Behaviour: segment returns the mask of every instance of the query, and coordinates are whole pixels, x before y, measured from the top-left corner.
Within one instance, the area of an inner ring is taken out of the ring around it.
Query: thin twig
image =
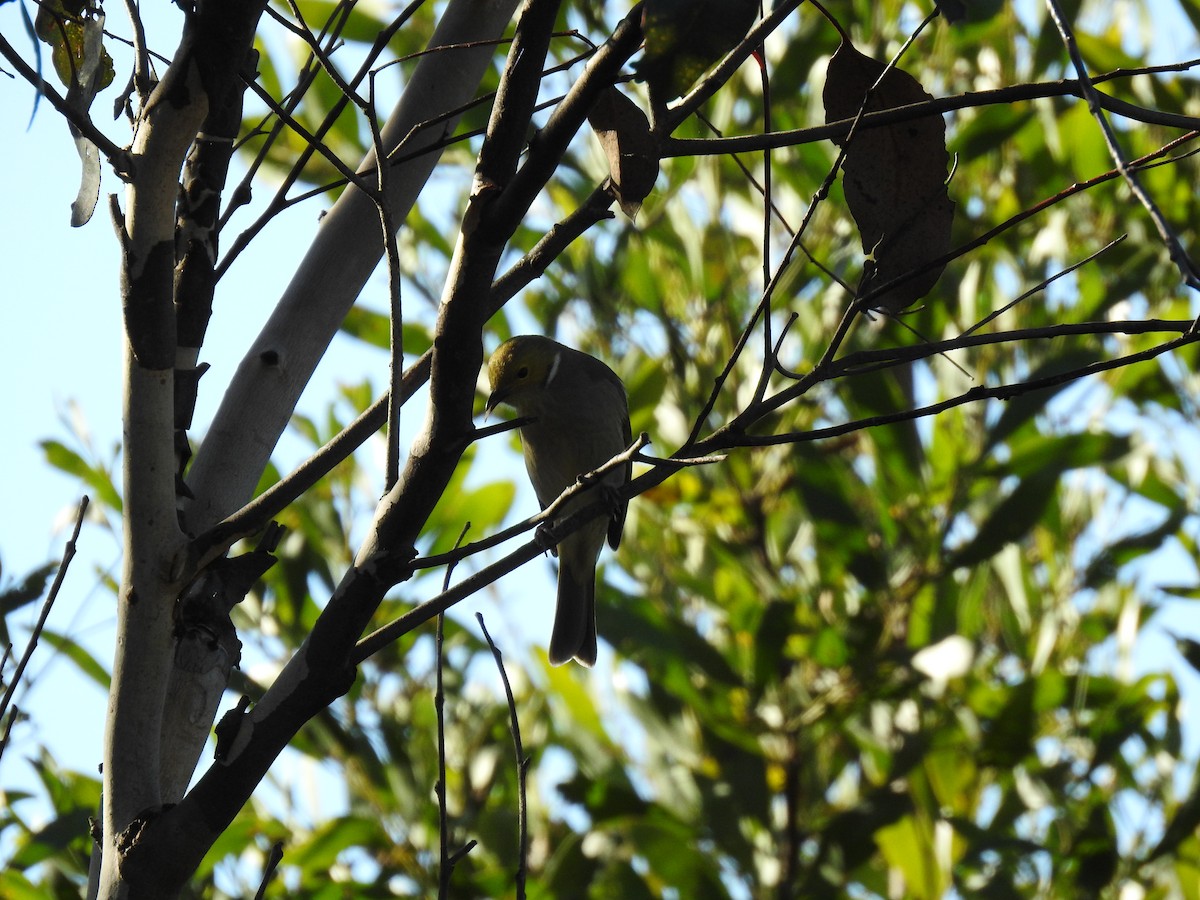
[[[43,631],[51,609],[58,595],[70,564],[76,553],[77,541],[89,503],[88,495],[83,495],[79,504],[72,533],[65,547],[62,560],[54,580],[43,604],[38,618],[31,632],[28,644],[14,671],[11,679],[0,702],[0,717],[4,716],[22,676]]]
[[[1000,308],[991,312],[977,323],[964,331],[962,336],[967,336],[973,333],[1030,297],[1044,290],[1053,282],[1075,271],[1126,239],[1128,235],[1122,234],[1083,259],[1045,279]]]
[[[377,400],[342,431],[271,488],[194,540],[191,554],[196,565],[201,565],[222,554],[239,539],[252,535],[349,456],[386,423],[390,392]],[[516,263],[493,283],[488,309],[492,315],[524,287],[540,276],[566,248],[598,221],[611,217],[611,195],[598,187],[582,205],[561,222],[555,225]],[[403,397],[406,402],[428,379],[433,352],[427,351],[403,373]],[[478,431],[475,438],[514,427],[506,423]]]
[[[361,176],[350,169],[334,151],[324,144],[322,140],[312,133],[283,107],[263,88],[254,81],[248,81],[247,87],[283,121],[293,132],[321,155],[337,171],[349,182],[370,196],[374,193],[374,188]]]
[[[87,112],[74,108],[56,89],[31,67],[0,33],[0,53],[35,90],[48,100],[55,110],[104,153],[115,173],[123,180],[128,180],[133,175],[133,160],[127,149],[118,146],[93,123]]]
[[[275,841],[272,846],[264,868],[264,873],[254,899],[261,900],[266,896],[266,891],[283,857],[283,841]]]
[[[837,283],[849,294],[853,294],[853,289],[835,272],[825,264],[816,258],[802,240],[796,245],[806,257],[824,276]],[[727,158],[736,165],[752,189],[765,200],[767,196],[764,186],[754,175],[747,164],[742,160],[739,154],[731,153]],[[796,231],[787,220],[777,203],[772,199],[769,203],[769,208],[773,217],[786,232],[789,238],[795,238]],[[706,115],[698,111],[695,117],[719,138],[725,136]]]
[[[475,442],[500,434],[516,430],[537,421],[536,417],[530,416],[521,416],[479,428],[474,431],[471,440]]]
[[[11,732],[15,723],[21,715],[19,707],[14,704],[10,708],[8,717],[5,723],[2,736],[0,736],[0,758],[2,758],[5,750],[9,743]]]
[[[481,569],[439,594],[384,625],[358,641],[349,661],[356,666],[371,656],[465,598],[544,553],[547,547],[543,540],[536,536],[500,560]],[[602,501],[579,510],[557,526],[560,534],[569,533],[572,526],[578,528],[591,519],[611,511],[611,505]]]
[[[920,102],[869,113],[862,118],[860,128],[877,128],[962,109],[998,105],[1056,97],[1082,96],[1082,88],[1077,80],[1065,79],[1054,82],[1034,82],[983,91],[974,91]],[[663,138],[660,147],[660,157],[724,155],[733,152],[749,153],[840,138],[847,134],[855,120],[849,118],[821,125],[764,134],[758,133],[720,138]],[[1105,94],[1099,94],[1101,106],[1110,112],[1144,123],[1189,130],[1200,129],[1200,117],[1162,111],[1139,106]]]
[[[1139,352],[1091,363],[1067,372],[1021,382],[991,386],[977,386],[952,398],[922,407],[860,419],[838,425],[798,432],[777,433],[768,435],[747,435],[743,433],[727,438],[720,434],[714,435],[714,442],[721,446],[760,447],[813,442],[885,425],[925,418],[967,403],[988,399],[1008,400],[1018,396],[1070,383],[1089,376],[1151,360],[1162,354],[1200,341],[1200,333],[1193,332],[1189,321],[1187,331],[1178,338]],[[784,404],[777,402],[779,394],[763,402],[763,415]]]
[[[230,191],[230,200],[220,217],[220,229],[224,228],[235,211],[250,201],[252,185],[261,167],[270,156],[270,151],[286,128],[285,121],[269,111],[254,129],[240,141],[239,145],[261,134],[265,123],[273,117],[274,123],[259,146],[242,179],[234,190]],[[297,154],[289,170],[283,177],[273,197],[268,201],[266,209],[257,221],[264,226],[274,215],[287,207],[286,195],[297,181],[315,150],[311,145],[305,145]],[[300,105],[321,70],[316,54],[310,54],[300,68],[295,86],[280,100],[280,106],[291,116]],[[352,9],[352,4],[342,4],[328,18],[322,29],[322,39],[328,43],[330,52],[338,40]],[[321,139],[331,130],[348,100],[340,96],[315,131],[315,136]],[[237,237],[220,262],[216,276],[217,281],[248,242],[247,230]],[[383,48],[377,39],[373,52],[378,54]],[[268,14],[278,15],[269,4]]]
[[[502,653],[491,637],[486,627],[482,613],[477,612],[476,617],[487,643],[491,649],[503,684],[510,717],[510,729],[513,740],[518,782],[518,866],[515,874],[516,896],[519,900],[524,900],[526,893],[527,856],[528,850],[527,823],[527,774],[530,761],[524,752],[520,729],[518,713],[512,688],[504,665]]]
[[[137,0],[125,0],[126,11],[134,35],[132,44],[134,53],[133,83],[138,97],[139,113],[144,109],[147,98],[153,86],[150,79],[149,56],[143,19]]]
[[[449,861],[452,866],[456,864],[477,846],[477,841],[473,838],[451,856]]]
[[[269,150],[321,69],[322,61],[336,42],[352,11],[353,3],[345,3],[325,24],[332,22],[328,39],[330,49],[314,51],[306,62],[296,88],[277,108],[286,112],[286,117],[277,117],[277,122],[240,185],[233,193],[233,199],[220,220],[223,228],[236,206],[248,195],[249,187],[258,168],[267,158]],[[241,253],[276,215],[308,197],[319,195],[325,191],[306,192],[301,199],[287,200],[287,194],[298,180],[318,145],[309,143],[303,147],[264,210],[250,226],[237,235],[216,266],[215,279],[220,280]],[[378,35],[349,84],[356,88],[369,74],[376,61],[399,30],[428,0],[412,0]],[[349,95],[340,94],[313,133],[318,142],[334,128],[350,100]],[[337,186],[358,182],[356,178],[366,179],[371,173],[364,171],[338,182]]]
[[[435,637],[436,659],[436,678],[434,699],[438,749],[438,781],[435,791],[438,798],[439,826],[439,900],[444,900],[448,895],[453,866],[449,852],[449,829],[447,807],[446,755],[444,709],[445,702],[443,672],[444,662],[444,633],[445,613],[440,613],[437,618]],[[448,589],[455,561],[447,566],[443,581],[442,591]],[[463,527],[455,543],[455,548],[461,544],[471,526],[468,521]]]
[[[1073,336],[1087,336],[1161,334],[1186,334],[1193,324],[1192,320],[1120,320],[1099,322],[1065,323],[1001,332],[964,334],[954,338],[912,345],[858,351],[841,358],[834,363],[826,374],[828,379],[874,371],[977,346],[1023,343],[1042,340],[1052,340]]]
[[[643,459],[640,450],[649,444],[649,437],[643,432],[629,447],[592,472],[582,475],[550,504],[536,514],[508,528],[446,553],[413,559],[408,565],[414,570],[432,568],[452,563],[504,543],[514,537],[546,523],[553,522],[561,509],[574,498],[601,481],[608,472],[620,470],[634,460]],[[675,460],[659,461],[647,456],[644,461],[659,465],[667,465],[678,468],[686,464]],[[556,522],[556,535],[560,538],[574,530],[564,526],[561,534]],[[598,503],[587,506],[588,510],[606,508],[611,504]],[[575,521],[573,516],[566,521]],[[591,515],[582,520],[587,522]]]
[[[643,463],[648,465],[665,467],[676,470],[688,467],[710,465],[723,462],[728,458],[726,454],[715,454],[706,456],[683,458],[663,458],[645,454],[639,453],[633,456],[633,461]]]
[[[1200,271],[1185,250],[1178,236],[1124,157],[1115,133],[1104,111],[1102,97],[1093,84],[1077,44],[1074,33],[1057,0],[1047,0],[1047,5],[1078,76],[1078,82],[1089,109],[1099,126],[1109,153],[1131,191],[1148,213],[1168,251],[1171,259],[1180,271],[1183,282],[1194,290],[1200,290]]]
[[[772,181],[772,158],[770,150],[764,150],[762,154],[764,203],[763,216],[763,243],[762,264],[764,289],[770,282],[772,273],[770,259],[771,233],[771,210],[773,206]],[[763,131],[768,134],[772,129],[770,79],[766,62],[765,45],[761,44],[755,52],[759,65],[761,86],[763,101]],[[763,316],[763,349],[764,359],[773,359],[772,318],[770,294]],[[765,394],[770,375],[764,375],[759,379],[758,390],[755,395],[755,401]]]
[[[438,753],[438,779],[435,789],[438,802],[439,842],[439,881],[438,894],[439,900],[444,900],[448,895],[451,871],[449,859],[449,842],[446,782],[446,764],[443,675],[444,649],[444,632],[445,612],[437,615],[435,632],[436,678],[434,699]],[[449,586],[444,581],[443,591]]]
[[[331,55],[320,46],[319,40],[304,20],[301,10],[295,0],[288,0],[288,4],[300,25],[288,27],[306,43],[326,74],[338,89],[340,93],[358,107],[365,117],[373,117],[372,102],[357,95],[356,85],[352,85],[345,80],[338,69],[332,62]],[[276,13],[280,21],[286,22],[280,14]]]
[[[397,227],[388,202],[387,179],[392,170],[388,165],[378,165],[375,201],[379,217],[387,264],[389,295],[389,375],[385,492],[390,490],[399,478],[400,456],[400,419],[404,402],[402,390],[404,377],[403,316],[401,266],[397,241]],[[385,150],[382,135],[374,110],[376,93],[374,73],[369,80],[369,103],[366,114],[372,138],[372,144],[376,159],[385,159]]]

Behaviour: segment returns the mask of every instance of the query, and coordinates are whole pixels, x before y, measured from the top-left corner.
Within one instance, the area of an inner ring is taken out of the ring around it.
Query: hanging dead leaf
[[[857,129],[848,147],[842,170],[846,202],[856,222],[868,260],[859,289],[859,297],[900,276],[922,268],[949,250],[954,207],[945,187],[949,157],[945,144],[945,122],[935,114],[887,126]],[[885,64],[866,56],[844,40],[829,63],[823,97],[827,123],[856,117],[868,91],[886,69]],[[874,90],[866,107],[868,112],[907,106],[932,98],[910,74],[893,67]],[[870,306],[895,313],[907,308],[931,291],[945,266],[931,268],[874,298]]]
[[[659,159],[656,142],[651,134],[648,118],[636,104],[615,87],[610,87],[598,98],[589,115],[589,121],[608,159],[611,176],[618,202],[623,212],[632,219],[636,217],[643,201],[653,188],[659,171]]]

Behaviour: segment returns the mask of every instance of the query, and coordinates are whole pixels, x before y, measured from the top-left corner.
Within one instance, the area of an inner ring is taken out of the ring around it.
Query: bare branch
[[[813,442],[868,429],[932,416],[961,405],[987,399],[1009,400],[1015,397],[1066,384],[1089,376],[1151,360],[1165,353],[1200,341],[1200,333],[1192,333],[1190,321],[1187,331],[1179,337],[1137,353],[1100,361],[1062,373],[1025,381],[993,386],[978,386],[952,398],[918,408],[856,420],[839,425],[806,431],[761,435],[734,434],[730,432],[719,432],[707,443],[722,447],[760,447]]]
[[[583,474],[549,505],[538,513],[510,527],[446,553],[412,559],[409,565],[413,570],[433,568],[443,565],[453,565],[465,558],[499,545],[514,537],[544,524],[552,522],[566,503],[600,482],[607,473],[620,469],[635,460],[666,466],[673,471],[688,465],[709,463],[711,459],[691,461],[661,460],[644,456],[639,451],[649,444],[649,437],[643,432],[629,447],[593,471]],[[576,521],[574,515],[560,523],[555,523],[555,536],[560,539],[577,529],[568,524]],[[588,510],[608,510],[604,504],[588,505]],[[580,526],[596,516],[592,515],[579,519]]]
[[[1108,250],[1124,241],[1129,235],[1122,234],[1085,258],[1065,268],[1051,276],[1043,280],[1008,303],[990,313],[974,325],[963,332],[964,337],[971,334],[1030,297],[1044,290],[1055,281],[1075,271],[1095,259]]]
[[[277,869],[283,858],[283,841],[275,841],[272,846],[265,865],[260,885],[255,895],[255,900],[261,900],[265,897],[267,888],[272,880]]]
[[[526,880],[528,848],[527,823],[528,816],[527,797],[527,774],[530,762],[523,749],[518,713],[511,685],[503,661],[503,655],[491,637],[486,627],[482,613],[476,612],[476,618],[494,657],[504,688],[510,719],[510,729],[513,739],[518,787],[518,862],[514,880],[517,900],[524,900],[526,893]]]
[[[71,562],[76,554],[78,539],[89,503],[89,498],[84,494],[79,503],[72,533],[65,546],[62,559],[54,580],[44,601],[38,618],[31,632],[27,646],[16,666],[2,698],[0,698],[0,719],[4,716],[41,635],[51,610],[60,590]],[[6,728],[4,741],[0,743],[0,757],[7,742],[7,732],[11,729],[16,712],[10,718]],[[5,655],[11,650],[11,645]]]
[[[55,110],[74,126],[85,137],[104,153],[115,173],[121,178],[127,180],[133,173],[133,157],[127,149],[119,147],[96,127],[88,114],[67,103],[66,99],[31,67],[0,33],[0,53],[35,90],[48,100]]]
[[[386,424],[388,395],[384,395],[293,472],[242,508],[194,539],[191,551],[192,567],[200,567],[226,551],[237,541],[256,533]],[[530,251],[494,282],[489,296],[487,312],[489,316],[498,311],[524,287],[540,276],[565,249],[597,222],[610,217],[611,195],[598,187],[583,205],[547,232]],[[427,351],[404,372],[402,400],[406,402],[428,379],[432,351]],[[475,440],[493,433],[485,429],[475,435]],[[495,431],[506,430],[512,425],[501,425]]]
[[[1083,90],[1078,80],[1064,80],[1055,82],[1021,84],[987,91],[970,92],[870,113],[863,115],[860,128],[876,128],[960,109],[1012,103],[1053,97],[1082,96]],[[853,118],[818,126],[779,132],[720,138],[688,139],[664,138],[661,147],[661,157],[722,155],[733,152],[755,152],[840,138],[847,134],[853,125]],[[1144,123],[1191,130],[1200,129],[1200,117],[1164,112],[1142,107],[1100,93],[1101,106],[1110,111]]]
[[[449,830],[447,808],[447,790],[444,706],[445,701],[443,675],[444,661],[444,629],[445,617],[442,613],[437,619],[435,638],[436,660],[435,666],[436,678],[434,701],[436,720],[439,777],[435,790],[438,801],[439,839],[439,900],[443,900],[448,896],[453,867],[449,852]],[[455,547],[459,546],[470,528],[470,523],[466,522],[455,542]],[[443,582],[443,590],[447,589],[454,567],[452,563],[447,568]]]
[[[1115,133],[1104,112],[1104,98],[1095,88],[1078,47],[1073,30],[1067,21],[1058,0],[1047,0],[1047,6],[1066,47],[1077,74],[1079,87],[1090,111],[1100,127],[1107,148],[1118,170],[1133,194],[1149,214],[1174,263],[1180,271],[1183,282],[1194,290],[1200,290],[1200,271],[1185,250],[1178,236],[1125,159]],[[1189,125],[1195,129],[1199,125]]]

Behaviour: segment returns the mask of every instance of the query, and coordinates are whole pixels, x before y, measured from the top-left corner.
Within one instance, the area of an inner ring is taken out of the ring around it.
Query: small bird
[[[544,510],[581,476],[598,468],[631,445],[627,397],[621,380],[608,366],[591,356],[539,335],[520,335],[505,342],[492,355],[487,368],[491,392],[486,404],[487,413],[503,402],[531,421],[520,429],[526,467],[541,506]],[[554,666],[573,659],[590,668],[595,663],[597,651],[595,608],[596,564],[605,539],[615,550],[621,538],[627,503],[619,503],[608,521],[598,517],[562,540],[558,547],[559,565],[556,612],[548,656]],[[605,475],[603,484],[616,489],[631,479],[631,463]],[[596,501],[594,492],[584,492],[565,505],[560,519]]]

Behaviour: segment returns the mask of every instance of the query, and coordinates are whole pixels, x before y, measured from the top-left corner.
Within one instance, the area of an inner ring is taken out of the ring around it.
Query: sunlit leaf
[[[46,629],[41,634],[40,639],[68,658],[87,677],[105,691],[109,689],[111,676],[105,666],[75,640],[52,630]]]

